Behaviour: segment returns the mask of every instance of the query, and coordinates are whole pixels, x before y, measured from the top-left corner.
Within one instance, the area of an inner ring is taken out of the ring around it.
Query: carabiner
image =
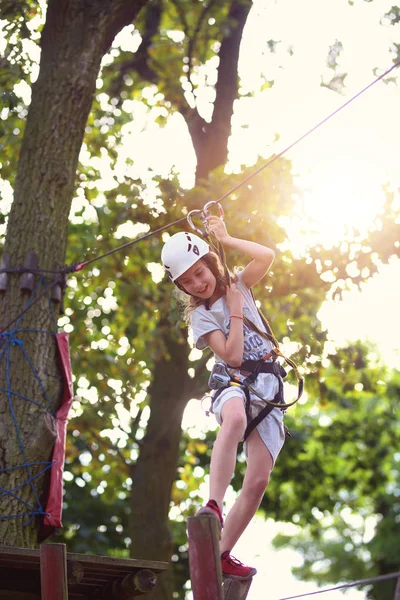
[[[208,219],[211,215],[211,211],[210,210],[211,206],[216,205],[217,205],[220,215],[220,217],[223,221],[224,213],[223,209],[220,203],[216,201],[210,201],[204,205],[201,216],[202,221],[208,235],[209,233],[208,223]]]
[[[220,215],[219,215],[223,220],[224,216],[224,211],[222,205],[217,201],[211,201],[207,203],[206,203],[203,209],[203,210],[207,217],[211,216],[210,207],[213,205],[217,205]]]
[[[210,209],[212,205],[217,205],[220,214],[220,218],[223,219],[224,217],[224,211],[221,204],[216,201],[210,201],[204,205],[203,209],[194,209],[189,212],[187,216],[187,220],[192,229],[196,231],[199,234],[204,237],[205,234],[199,228],[195,226],[192,220],[192,216],[199,215],[204,226],[206,234],[209,235],[208,219],[211,215]]]
[[[204,238],[204,233],[198,228],[194,225],[191,217],[200,213],[201,216],[203,212],[201,209],[194,209],[189,212],[187,216],[187,220],[191,228]],[[203,222],[204,222],[202,217],[201,217]]]

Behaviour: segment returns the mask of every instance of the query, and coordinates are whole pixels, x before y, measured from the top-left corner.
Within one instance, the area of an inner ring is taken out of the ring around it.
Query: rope
[[[363,88],[344,103],[285,148],[241,181],[231,189],[212,203],[216,204],[220,203],[261,172],[268,167],[333,117],[350,104],[356,99],[398,67],[400,66],[400,60]],[[0,273],[19,272],[61,273],[65,274],[79,271],[96,261],[134,245],[187,220],[185,216],[135,239],[115,248],[81,263],[74,263],[59,270],[48,270],[23,268],[4,268],[0,269]]]
[[[5,368],[7,388],[0,388],[0,391],[7,393],[7,399],[16,430],[19,444],[24,460],[22,465],[0,469],[0,473],[7,473],[19,468],[25,469],[27,476],[26,481],[12,489],[8,490],[0,486],[0,498],[6,495],[18,500],[28,508],[28,512],[18,513],[10,515],[1,515],[0,519],[19,517],[30,517],[24,525],[30,523],[36,515],[46,515],[35,488],[33,481],[53,466],[53,462],[32,463],[28,462],[22,437],[18,424],[13,403],[13,396],[33,403],[40,407],[45,408],[43,404],[22,395],[12,389],[11,366],[11,350],[13,346],[19,348],[39,384],[40,389],[54,417],[55,412],[39,375],[25,349],[22,340],[16,336],[23,331],[41,331],[32,329],[19,330],[18,327],[25,313],[46,295],[52,312],[53,323],[57,332],[57,322],[53,310],[49,291],[56,285],[65,285],[65,277],[67,273],[77,272],[96,261],[129,247],[164,231],[188,219],[185,216],[122,245],[81,263],[75,263],[58,270],[35,269],[27,267],[11,268],[1,268],[0,273],[28,273],[42,274],[24,309],[18,316],[3,327],[0,333],[0,360],[5,359],[6,364]],[[400,65],[400,60],[342,105],[280,152],[212,203],[218,204],[265,169],[312,133]],[[22,499],[15,492],[25,484],[29,484],[37,503],[36,507]],[[63,278],[56,278],[48,285],[45,280],[44,273],[60,274]],[[352,584],[343,585],[332,589],[338,589],[380,580],[376,578],[372,580],[366,580]],[[38,473],[32,474],[31,468],[40,466],[44,466]],[[400,572],[387,576],[383,576],[379,579],[386,579],[400,576]],[[44,285],[44,290],[33,299],[40,285]],[[15,323],[17,324],[12,331],[5,331]],[[288,598],[280,600],[292,600]],[[302,596],[291,596],[297,598]]]
[[[57,330],[57,323],[55,315],[53,310],[51,301],[49,296],[49,292],[52,288],[56,286],[64,283],[64,279],[60,280],[57,279],[52,281],[49,285],[45,284],[45,280],[41,278],[40,282],[41,280],[46,287],[33,301],[29,301],[25,307],[18,316],[4,326],[0,328],[0,336],[4,334],[9,327],[15,323],[19,323],[24,315],[30,308],[36,304],[45,296],[49,299],[49,303],[51,311],[53,322],[55,326],[55,330]],[[31,297],[33,297],[33,293]]]
[[[340,585],[322,590],[292,596],[278,599],[281,600],[291,600],[312,595],[328,592],[334,591],[351,587],[362,586],[372,583],[396,578],[400,578],[400,572],[395,572],[397,573],[393,573],[360,580],[351,583],[345,584]]]
[[[56,321],[49,293],[50,287],[42,276],[37,283],[22,313],[12,322],[16,324],[13,330],[0,332],[0,362],[5,359],[6,388],[0,388],[0,392],[6,392],[9,409],[12,416],[21,453],[23,457],[23,463],[19,465],[0,469],[0,474],[9,473],[18,469],[24,469],[26,473],[26,480],[9,490],[0,485],[0,499],[5,496],[9,496],[23,504],[24,510],[18,513],[0,516],[1,520],[18,517],[29,517],[23,526],[28,525],[36,515],[42,516],[46,515],[34,484],[35,480],[51,468],[55,463],[51,461],[41,462],[29,462],[27,456],[14,405],[14,397],[31,403],[56,417],[56,413],[40,376],[25,348],[24,343],[19,334],[29,332],[46,333],[54,336],[55,332],[31,328],[18,328],[25,312],[41,298],[46,295],[48,299],[56,332],[57,332]],[[13,390],[12,379],[12,359],[11,355],[13,347],[18,349],[22,354],[40,388],[45,402],[43,403],[23,395]],[[18,490],[29,484],[35,501],[35,505],[28,502],[19,495]],[[39,287],[44,285],[44,291],[38,295]],[[38,467],[39,471],[33,473]]]
[[[335,110],[298,138],[292,143],[257,169],[231,189],[213,202],[216,204],[220,203],[253,178],[290,150],[346,107],[361,95],[389,74],[393,70],[400,66],[400,60],[392,66]],[[186,220],[185,216],[167,225],[148,233],[132,241],[82,263],[76,266],[75,271],[78,271],[95,261],[105,257],[113,253],[131,246]]]

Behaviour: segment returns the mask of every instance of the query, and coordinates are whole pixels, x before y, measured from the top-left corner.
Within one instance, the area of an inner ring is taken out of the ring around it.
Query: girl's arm
[[[246,266],[242,272],[241,277],[244,284],[249,288],[253,286],[265,276],[274,260],[275,254],[273,250],[260,244],[253,242],[230,236],[227,231],[225,224],[219,217],[211,216],[208,220],[209,229],[224,246],[232,248],[250,256],[253,260]]]
[[[211,350],[220,357],[228,364],[233,367],[237,367],[241,365],[243,358],[244,342],[243,319],[239,317],[243,317],[243,297],[240,291],[237,289],[234,283],[227,289],[226,296],[226,302],[231,315],[230,322],[230,328],[228,337],[226,338],[224,333],[218,329],[210,332],[204,336],[207,343]]]

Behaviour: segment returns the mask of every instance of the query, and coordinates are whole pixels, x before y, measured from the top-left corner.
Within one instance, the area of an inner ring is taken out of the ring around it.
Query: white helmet
[[[194,234],[185,232],[179,232],[170,237],[164,245],[161,254],[161,260],[166,271],[171,280],[174,281],[192,266],[202,257],[208,253],[210,249],[208,244],[198,236]]]

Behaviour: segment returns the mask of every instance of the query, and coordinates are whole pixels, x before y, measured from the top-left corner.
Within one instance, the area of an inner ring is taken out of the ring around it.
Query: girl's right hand
[[[227,288],[226,295],[226,300],[228,308],[231,314],[242,315],[243,308],[244,298],[240,291],[239,291],[233,282],[230,287]]]

